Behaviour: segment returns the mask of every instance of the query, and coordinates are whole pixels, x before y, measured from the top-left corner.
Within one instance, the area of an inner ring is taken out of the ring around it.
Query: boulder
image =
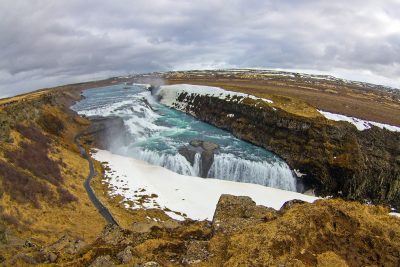
[[[106,244],[111,245],[115,245],[119,244],[121,245],[130,243],[134,238],[132,237],[133,233],[128,232],[130,231],[125,230],[118,226],[109,224],[105,228],[101,234],[99,240]]]
[[[193,166],[194,164],[195,159],[195,155],[200,152],[201,154],[201,151],[198,151],[194,149],[189,146],[183,146],[185,147],[180,147],[178,151],[181,155],[185,157],[188,162]]]
[[[73,237],[68,234],[64,234],[60,239],[51,245],[47,248],[47,251],[55,251],[59,252],[63,254],[68,254],[73,255],[77,254],[82,251],[82,249],[88,244],[82,240]],[[51,257],[54,258],[54,256]]]
[[[119,259],[122,264],[128,264],[133,258],[132,252],[132,248],[131,246],[127,246],[125,249],[117,254],[117,258]]]
[[[110,255],[103,255],[105,256],[100,256],[95,259],[89,266],[92,267],[108,267],[115,266],[111,259]]]
[[[225,233],[232,233],[251,225],[257,224],[273,220],[277,218],[278,214],[276,210],[256,204],[250,197],[244,196],[236,196],[223,194],[220,198],[213,217],[212,226],[214,233],[222,232]]]
[[[186,254],[183,258],[182,262],[183,264],[187,264],[189,265],[198,263],[206,260],[209,256],[208,245],[209,241],[192,241],[187,244],[187,249]]]
[[[191,164],[193,167],[195,160],[195,156],[198,152],[200,155],[200,163],[199,176],[205,178],[206,178],[214,160],[214,155],[217,151],[220,145],[209,142],[201,140],[191,140],[188,146],[181,147],[178,152],[185,157]]]

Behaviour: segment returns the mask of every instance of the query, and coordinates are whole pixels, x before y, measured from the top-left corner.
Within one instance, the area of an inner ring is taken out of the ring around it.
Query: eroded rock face
[[[329,121],[324,118],[309,118],[297,116],[268,106],[261,108],[243,102],[239,103],[229,102],[215,97],[184,94],[177,99],[187,103],[185,112],[189,113],[199,119],[231,132],[237,137],[263,147],[278,154],[288,163],[291,168],[306,174],[303,178],[305,183],[314,187],[319,195],[331,195],[364,201],[368,200],[376,203],[389,204],[400,210],[400,133],[392,132],[375,127],[364,131],[359,131],[350,123]]]
[[[115,146],[117,147],[125,145],[128,143],[128,135],[127,137],[125,126],[122,118],[118,117],[105,117],[97,116],[90,118],[91,124],[89,131],[87,133],[93,136],[93,141],[91,144],[98,148],[103,149],[110,149],[111,146]]]
[[[200,177],[206,178],[214,160],[214,155],[217,151],[219,149],[219,145],[209,142],[201,140],[191,140],[188,146],[181,147],[178,152],[182,155],[193,165],[195,161],[195,156],[198,152],[200,155]]]

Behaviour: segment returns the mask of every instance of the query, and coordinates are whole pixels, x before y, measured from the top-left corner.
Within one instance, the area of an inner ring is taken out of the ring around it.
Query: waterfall
[[[195,176],[199,176],[201,167],[201,155],[200,153],[196,153],[195,156],[193,165],[193,169],[195,174]]]
[[[281,162],[269,162],[265,161],[259,162],[242,159],[230,154],[216,154],[212,165],[207,176],[208,177],[240,182],[253,183],[275,188],[292,191],[296,191],[296,179],[294,178],[290,169],[287,165]],[[192,176],[199,176],[201,165],[201,154],[197,152],[192,166],[183,156],[178,153],[174,155],[147,150],[136,149],[128,154],[133,157],[150,163],[156,165],[164,167],[180,174]]]
[[[189,162],[181,155],[178,153],[174,155],[147,150],[136,149],[133,151],[129,152],[128,156],[145,161],[151,164],[161,166],[180,174],[192,176],[198,176],[199,164],[197,163],[197,167],[191,166]],[[196,155],[197,162],[199,162],[199,160]]]
[[[238,158],[231,154],[218,154],[214,156],[214,161],[209,171],[208,176],[209,177],[240,182],[253,183],[285,190],[296,191],[296,181],[290,169],[287,165],[280,162],[269,162],[265,161],[259,162],[242,159]]]

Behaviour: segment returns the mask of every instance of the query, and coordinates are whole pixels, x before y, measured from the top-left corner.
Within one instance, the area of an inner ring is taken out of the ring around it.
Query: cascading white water
[[[129,156],[138,159],[152,163],[150,164],[161,166],[181,174],[193,176],[198,176],[198,166],[196,171],[196,168],[190,165],[190,163],[181,155],[179,153],[174,155],[168,154],[162,154],[154,151],[137,149],[130,152]]]
[[[254,183],[276,188],[293,191],[296,191],[296,181],[293,177],[290,168],[285,164],[276,162],[272,163],[264,161],[265,162],[258,162],[241,159],[229,154],[218,154],[214,156],[214,161],[209,171],[208,177],[216,177],[220,179],[231,180],[241,182]]]
[[[287,165],[278,162],[272,163],[264,161],[265,162],[257,162],[238,158],[230,154],[216,154],[214,157],[214,161],[206,177],[250,183],[254,183],[276,188],[292,191],[296,191],[296,180],[293,179],[291,171]],[[156,165],[161,166],[181,174],[193,176],[199,176],[201,165],[201,153],[196,153],[193,165],[192,165],[181,155],[179,153],[174,155],[168,154],[163,154],[152,151],[136,149],[136,150],[130,152],[130,156],[150,163]]]
[[[200,172],[201,164],[201,155],[200,153],[196,153],[195,156],[193,166],[193,171],[194,169],[195,176],[199,176]]]

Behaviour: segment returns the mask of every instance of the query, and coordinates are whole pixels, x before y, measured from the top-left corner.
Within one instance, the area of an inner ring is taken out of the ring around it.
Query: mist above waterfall
[[[113,130],[111,136],[107,136],[109,150],[114,153],[146,161],[152,164],[164,167],[180,174],[195,176],[200,176],[202,162],[200,153],[196,153],[193,162],[189,162],[186,158],[179,153],[179,149],[197,139],[217,144],[219,148],[215,152],[211,166],[208,171],[206,177],[235,181],[254,183],[286,190],[296,191],[296,180],[287,164],[271,152],[238,139],[227,132],[200,121],[182,112],[171,109],[157,102],[148,89],[149,86],[132,84],[134,85],[116,85],[97,89],[87,90],[83,93],[85,97],[72,108],[79,113],[87,116],[120,117],[123,121],[123,127],[119,128],[120,134]]]

